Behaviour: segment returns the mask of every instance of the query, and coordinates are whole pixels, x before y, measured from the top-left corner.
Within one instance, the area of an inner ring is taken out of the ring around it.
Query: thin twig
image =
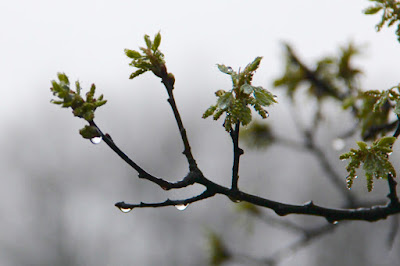
[[[216,194],[208,190],[205,190],[203,193],[197,196],[190,198],[182,200],[175,200],[167,199],[166,201],[158,203],[145,203],[141,202],[140,204],[130,204],[123,202],[119,202],[115,204],[115,206],[121,209],[125,209],[144,208],[153,208],[169,206],[184,205],[185,205],[205,199],[211,197],[215,195]]]
[[[168,101],[173,111],[174,116],[177,123],[180,134],[183,142],[184,148],[183,154],[186,156],[189,166],[189,170],[192,171],[197,171],[199,170],[197,166],[197,164],[192,154],[191,149],[188,138],[186,133],[186,129],[184,128],[182,120],[175,101],[173,91],[174,86],[172,81],[169,79],[168,74],[165,74],[165,77],[162,77],[162,82],[165,86],[167,90],[169,96]]]
[[[194,179],[195,179],[196,172],[192,172],[187,175],[183,180],[175,183],[168,182],[161,178],[158,178],[148,173],[125,154],[114,142],[108,134],[104,134],[94,121],[90,121],[89,124],[97,129],[105,143],[122,159],[129,165],[137,171],[139,175],[139,178],[147,179],[148,180],[159,185],[159,186],[165,190],[168,190],[174,188],[179,188],[186,187],[195,183]]]
[[[231,189],[235,191],[239,190],[238,189],[238,185],[239,173],[238,175],[239,169],[239,163],[240,157],[243,153],[243,151],[239,146],[239,135],[240,125],[239,120],[235,125],[235,129],[229,133],[232,139],[233,145],[233,155],[234,159],[233,159],[232,180],[232,185]]]

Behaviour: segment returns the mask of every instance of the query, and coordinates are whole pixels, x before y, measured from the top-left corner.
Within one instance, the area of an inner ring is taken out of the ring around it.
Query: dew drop
[[[337,138],[332,141],[332,146],[334,150],[338,151],[342,150],[345,146],[345,142],[344,140],[340,138]]]
[[[133,208],[127,208],[119,207],[119,210],[124,213],[130,213],[128,212],[132,211]]]
[[[178,205],[175,205],[176,209],[180,210],[181,211],[185,210],[189,205],[190,204],[182,204]]]
[[[90,141],[94,144],[99,144],[101,142],[102,138],[103,137],[93,137],[95,138],[91,138]]]

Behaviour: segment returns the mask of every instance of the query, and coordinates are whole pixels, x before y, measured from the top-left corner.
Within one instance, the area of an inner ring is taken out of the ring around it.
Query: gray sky
[[[366,72],[367,81],[373,86],[377,84],[390,86],[397,83],[395,71],[391,72],[381,70],[389,64],[395,69],[399,58],[398,48],[393,29],[385,29],[378,35],[373,28],[379,17],[367,17],[360,12],[368,5],[368,1],[358,0],[348,1],[344,0],[234,1],[119,1],[48,1],[44,0],[32,1],[3,1],[0,5],[0,68],[3,99],[0,109],[2,122],[19,116],[23,102],[36,109],[50,98],[48,91],[50,80],[55,78],[57,71],[65,72],[74,80],[78,77],[86,86],[94,81],[105,95],[124,93],[123,87],[145,84],[144,79],[151,77],[147,75],[135,84],[127,79],[131,70],[123,52],[124,47],[134,49],[144,44],[142,38],[144,34],[154,35],[160,29],[163,37],[161,48],[165,54],[169,70],[175,74],[177,81],[177,95],[193,95],[189,88],[195,80],[205,86],[201,92],[212,94],[220,84],[230,84],[225,76],[218,73],[215,63],[223,63],[237,68],[246,64],[257,56],[264,56],[261,68],[255,79],[263,86],[269,86],[271,81],[281,70],[281,41],[291,42],[303,58],[312,59],[327,53],[334,53],[338,46],[352,40],[357,44],[366,44],[366,56],[360,60]]]

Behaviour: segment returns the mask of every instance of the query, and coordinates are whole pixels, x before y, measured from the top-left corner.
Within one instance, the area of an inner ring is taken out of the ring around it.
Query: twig
[[[153,208],[169,206],[185,205],[205,199],[211,197],[215,195],[216,194],[208,190],[205,190],[203,193],[197,196],[190,198],[182,200],[175,200],[167,199],[166,201],[158,203],[145,203],[141,202],[140,204],[128,204],[124,202],[119,202],[114,205],[120,209],[131,209],[129,210],[136,208],[149,208],[149,207]]]
[[[314,84],[321,92],[324,92],[339,100],[343,100],[344,96],[337,93],[338,90],[334,89],[332,85],[328,83],[324,80],[317,76],[316,72],[311,70],[305,65],[301,62],[290,47],[289,45],[286,45],[286,48],[293,63],[294,63],[300,67],[304,72],[306,77],[310,83]]]
[[[158,185],[165,190],[169,190],[169,189],[186,187],[195,183],[196,172],[191,172],[181,181],[174,183],[169,182],[164,180],[165,179],[155,177],[148,173],[127,156],[114,142],[108,134],[104,134],[94,121],[90,121],[89,124],[97,129],[105,143],[122,159],[138,172],[140,178],[146,179]]]
[[[184,128],[182,120],[175,101],[173,93],[174,84],[172,80],[169,78],[168,73],[165,73],[162,77],[162,82],[166,88],[169,96],[168,101],[173,111],[174,116],[176,120],[181,137],[183,142],[184,148],[183,154],[186,156],[189,166],[189,170],[192,171],[197,171],[199,170],[197,166],[197,164],[191,152],[191,149],[186,132],[186,129]]]
[[[229,133],[232,139],[233,145],[233,154],[234,156],[232,174],[232,185],[231,189],[234,191],[238,191],[238,184],[239,174],[238,176],[239,168],[239,164],[240,156],[244,153],[242,149],[240,148],[239,147],[239,135],[240,125],[239,120],[235,125],[235,129]]]

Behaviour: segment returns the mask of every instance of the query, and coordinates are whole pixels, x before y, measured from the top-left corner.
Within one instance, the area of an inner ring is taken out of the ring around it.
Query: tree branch
[[[203,193],[197,196],[190,198],[182,200],[175,200],[167,199],[166,201],[158,203],[145,203],[141,202],[140,204],[128,204],[124,202],[119,202],[114,205],[123,211],[123,212],[127,212],[135,208],[153,208],[169,206],[177,206],[182,205],[186,206],[191,203],[195,202],[211,197],[215,195],[216,194],[208,190],[205,190]]]
[[[122,159],[129,165],[133,168],[138,172],[140,178],[146,179],[158,185],[165,190],[167,190],[175,188],[175,189],[179,188],[186,187],[195,183],[195,179],[198,174],[197,172],[191,172],[181,181],[174,183],[169,182],[164,180],[165,179],[155,177],[148,173],[127,156],[119,147],[115,144],[110,135],[103,133],[100,128],[96,125],[94,121],[90,121],[89,124],[97,129],[105,143]]]
[[[315,71],[310,70],[307,66],[302,63],[293,51],[289,45],[286,45],[287,50],[289,54],[291,60],[303,70],[307,79],[309,80],[309,82],[313,84],[321,90],[335,98],[339,100],[343,100],[344,99],[344,95],[339,95],[337,91],[332,85],[328,83],[324,80],[319,77]]]
[[[229,133],[232,139],[233,145],[233,154],[234,156],[232,174],[232,185],[231,189],[234,191],[238,191],[238,184],[239,174],[238,176],[239,168],[239,164],[240,156],[244,153],[242,149],[240,148],[239,147],[239,136],[240,124],[238,120],[235,125],[235,129]]]
[[[174,116],[178,126],[181,137],[183,142],[184,148],[183,154],[186,156],[189,166],[189,170],[192,171],[199,170],[197,166],[197,164],[191,152],[191,148],[189,142],[186,132],[186,129],[184,128],[182,120],[175,101],[173,93],[174,85],[174,80],[172,80],[168,74],[169,73],[165,73],[161,78],[162,78],[162,82],[166,88],[169,96],[168,101],[173,111]]]

